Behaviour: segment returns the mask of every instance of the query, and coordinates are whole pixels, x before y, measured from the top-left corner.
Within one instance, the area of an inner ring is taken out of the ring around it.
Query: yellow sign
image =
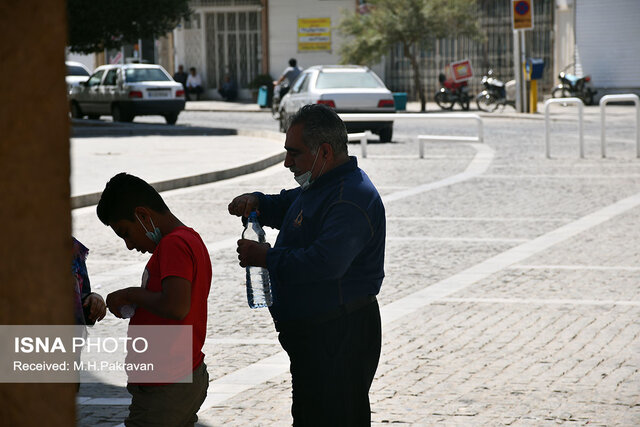
[[[331,51],[331,18],[298,18],[298,52],[311,51]]]
[[[512,8],[513,30],[533,29],[533,6],[532,4],[533,0],[512,0]]]

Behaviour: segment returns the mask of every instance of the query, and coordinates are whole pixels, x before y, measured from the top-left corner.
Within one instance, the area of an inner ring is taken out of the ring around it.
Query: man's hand
[[[235,197],[232,202],[228,206],[228,210],[231,215],[241,216],[245,217],[249,217],[250,213],[254,210],[258,211],[259,203],[259,199],[255,196],[251,194],[248,193]]]
[[[267,267],[266,262],[266,257],[268,249],[271,247],[269,243],[259,243],[255,241],[244,239],[242,239],[237,242],[238,246],[237,250],[241,268],[242,267],[250,266],[263,267]]]
[[[83,303],[83,307],[89,307],[89,319],[92,321],[100,321],[105,317],[106,313],[106,307],[105,303],[103,299],[99,294],[95,293],[91,293],[85,298]]]
[[[131,304],[131,301],[128,299],[127,294],[128,288],[124,288],[113,292],[107,295],[106,303],[109,310],[115,316],[119,318],[123,318],[120,313],[120,309],[122,306]]]

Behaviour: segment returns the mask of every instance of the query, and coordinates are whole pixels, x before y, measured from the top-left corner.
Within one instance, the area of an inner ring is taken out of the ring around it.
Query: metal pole
[[[600,102],[601,128],[601,157],[604,158],[606,157],[605,140],[606,136],[605,119],[605,110],[604,106],[607,104],[605,103]]]
[[[579,117],[579,143],[580,145],[579,150],[580,154],[580,158],[584,158],[585,157],[584,152],[584,142],[583,121],[583,113],[584,105],[581,101],[577,103],[578,107]]]
[[[636,110],[636,142],[637,154],[637,158],[640,158],[640,128],[639,130],[640,124],[640,101],[637,96],[634,102]]]
[[[522,100],[521,105],[523,113],[527,112],[527,88],[526,81],[524,77],[524,73],[523,66],[525,62],[526,51],[525,46],[525,35],[524,30],[520,30],[520,57],[518,66],[519,72],[521,76],[521,80],[522,86],[521,85],[522,95]]]
[[[367,141],[369,133],[368,131],[367,131],[363,133],[363,135],[360,140],[361,148],[361,153],[363,158],[366,158],[367,156]]]
[[[551,104],[548,100],[544,105],[545,123],[545,144],[546,158],[550,159],[550,125],[549,112],[549,108]]]
[[[516,112],[522,112],[522,107],[521,84],[522,86],[521,78],[520,65],[519,67],[520,53],[518,31],[514,29],[513,34],[513,44],[514,49],[513,53],[514,61],[514,70],[516,86]]]

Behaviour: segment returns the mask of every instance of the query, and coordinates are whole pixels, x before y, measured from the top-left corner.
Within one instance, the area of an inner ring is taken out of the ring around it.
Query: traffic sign
[[[533,0],[512,0],[512,17],[513,29],[516,30],[533,29],[533,5],[532,7]]]

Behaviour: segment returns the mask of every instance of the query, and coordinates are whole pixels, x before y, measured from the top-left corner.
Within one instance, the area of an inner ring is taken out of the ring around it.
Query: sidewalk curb
[[[158,192],[161,192],[214,182],[232,178],[256,172],[262,170],[279,163],[283,162],[286,154],[284,151],[282,152],[254,162],[231,168],[185,177],[150,183]],[[102,192],[96,192],[71,197],[71,209],[75,209],[89,206],[96,205],[100,199]],[[283,140],[285,135],[270,131],[249,131],[237,130],[237,135],[241,135],[255,137],[278,140]]]

